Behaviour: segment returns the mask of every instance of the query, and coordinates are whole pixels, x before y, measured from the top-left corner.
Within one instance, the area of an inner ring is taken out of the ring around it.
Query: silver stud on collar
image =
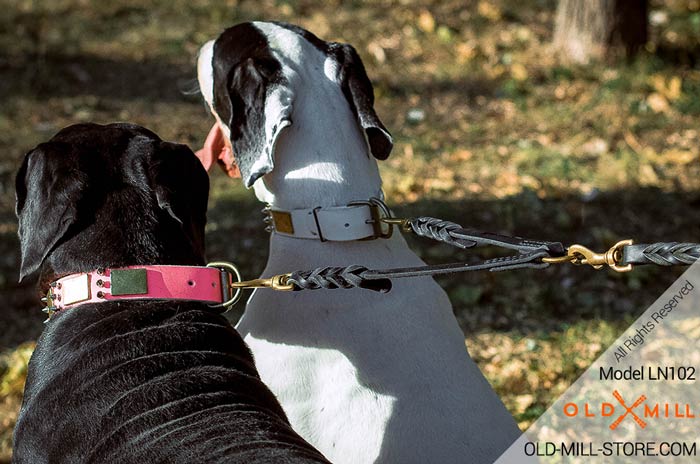
[[[54,305],[54,300],[58,300],[58,295],[54,294],[53,291],[54,288],[58,288],[57,282],[52,282],[50,285],[45,297],[41,298],[41,302],[47,305],[41,311],[47,314],[47,318],[44,322],[45,325],[50,319],[57,309]]]

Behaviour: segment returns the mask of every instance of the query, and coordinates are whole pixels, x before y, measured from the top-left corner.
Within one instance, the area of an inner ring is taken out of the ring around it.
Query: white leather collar
[[[320,207],[309,209],[298,209],[286,211],[272,207],[266,208],[271,228],[276,234],[298,238],[326,241],[350,241],[379,238],[386,235],[379,221],[382,213],[378,205],[369,201],[363,201],[350,204],[346,206]]]

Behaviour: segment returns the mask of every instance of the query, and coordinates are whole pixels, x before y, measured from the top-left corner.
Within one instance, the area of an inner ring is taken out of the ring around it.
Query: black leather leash
[[[596,267],[606,264],[621,272],[631,270],[631,265],[645,265],[652,264],[661,266],[690,265],[700,258],[700,243],[661,242],[650,244],[633,244],[631,240],[621,241],[609,250],[610,256],[593,252],[580,245],[576,245],[566,248],[559,242],[549,242],[528,240],[523,238],[465,229],[454,223],[428,217],[420,217],[407,220],[405,230],[409,228],[415,234],[464,248],[468,248],[489,245],[517,250],[522,253],[532,248],[539,249],[546,248],[550,255],[544,261],[548,263],[569,262],[576,264],[589,264]],[[597,259],[594,255],[601,256]]]
[[[322,267],[305,271],[298,271],[242,282],[237,272],[238,281],[232,281],[231,289],[256,288],[270,288],[283,291],[362,288],[386,293],[392,288],[392,279],[476,271],[486,271],[495,272],[519,269],[544,269],[552,264],[569,263],[577,265],[587,264],[597,269],[607,266],[618,272],[630,271],[633,265],[657,265],[662,266],[689,265],[700,259],[700,244],[692,243],[663,242],[650,244],[633,244],[631,240],[622,240],[603,253],[597,253],[579,244],[566,247],[560,242],[540,241],[464,228],[456,223],[430,217],[421,217],[404,219],[392,217],[389,209],[381,200],[371,199],[369,203],[377,208],[376,220],[389,228],[376,237],[389,238],[392,234],[394,225],[402,230],[463,249],[491,246],[517,251],[515,254],[469,263],[454,263],[403,268],[373,269],[357,265],[338,267]]]
[[[660,242],[652,244],[641,244],[625,246],[622,251],[621,262],[625,264],[632,264],[636,265],[651,264],[662,266],[689,265],[700,259],[700,244],[690,243],[666,242]]]
[[[464,249],[486,246],[493,246],[518,251],[513,255],[489,259],[474,263],[456,263],[424,266],[408,268],[372,269],[356,265],[341,267],[324,267],[306,271],[297,271],[287,275],[286,282],[296,290],[364,288],[384,292],[391,290],[391,279],[485,270],[492,272],[527,268],[542,269],[556,263],[588,264],[598,269],[606,265],[619,272],[630,271],[633,265],[644,265],[653,264],[663,266],[692,264],[700,258],[700,244],[672,242],[634,245],[630,239],[619,242],[604,253],[596,253],[580,245],[573,245],[567,248],[559,242],[539,241],[464,228],[454,222],[428,217],[419,217],[407,219],[385,218],[381,221],[391,226],[396,225],[419,236],[425,237]]]

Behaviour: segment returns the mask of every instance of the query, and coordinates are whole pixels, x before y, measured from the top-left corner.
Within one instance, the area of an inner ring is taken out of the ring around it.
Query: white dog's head
[[[393,146],[392,138],[374,111],[373,89],[361,60],[351,45],[323,41],[306,30],[284,23],[252,22],[237,25],[226,30],[215,40],[209,41],[201,48],[198,63],[198,78],[202,94],[217,120],[204,149],[197,152],[207,168],[216,160],[228,171],[235,160],[246,188],[251,187],[256,180],[274,169],[276,144],[281,134],[293,125],[308,137],[321,137],[328,147],[342,142],[344,128],[335,126],[329,121],[335,113],[341,113],[346,120],[354,120],[366,143],[362,150],[378,159],[387,159]],[[312,128],[325,127],[322,132],[312,133]]]

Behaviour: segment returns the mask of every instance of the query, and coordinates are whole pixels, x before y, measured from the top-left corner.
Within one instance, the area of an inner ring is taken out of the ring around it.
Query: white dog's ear
[[[374,109],[374,94],[372,85],[368,77],[363,64],[354,47],[348,44],[332,43],[329,50],[335,54],[339,64],[339,75],[343,91],[365,134],[371,152],[374,157],[381,160],[387,159],[393,147],[393,141],[392,137],[377,115]]]
[[[250,57],[231,66],[226,76],[214,81],[226,84],[226,89],[214,89],[214,105],[223,121],[230,130],[230,139],[236,161],[240,170],[242,179],[246,187],[250,188],[257,179],[271,171],[274,165],[274,150],[277,139],[283,129],[292,124],[293,94],[286,79],[282,74],[279,62],[273,58],[254,58]]]

